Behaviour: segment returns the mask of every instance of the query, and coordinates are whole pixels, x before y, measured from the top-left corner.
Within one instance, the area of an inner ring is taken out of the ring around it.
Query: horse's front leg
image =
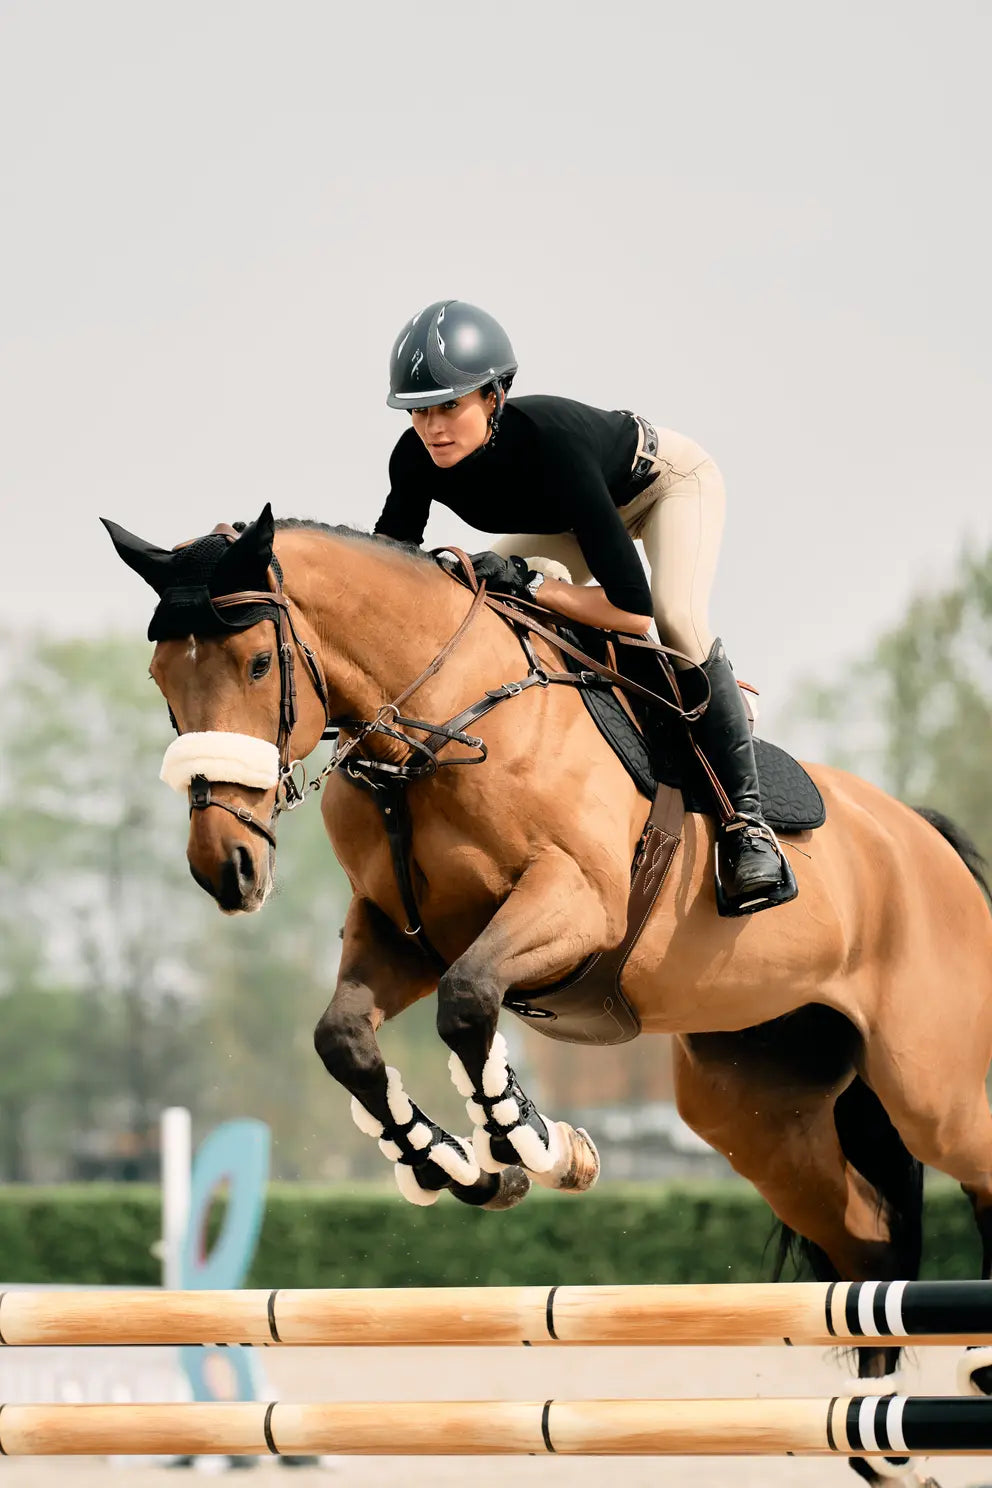
[[[467,1109],[474,1126],[473,1147],[482,1171],[497,1172],[507,1165],[520,1164],[534,1179],[548,1187],[582,1192],[592,1186],[599,1174],[599,1156],[587,1133],[543,1116],[525,1094],[507,1060],[506,1042],[496,1028],[503,998],[509,988],[554,980],[595,950],[619,941],[624,923],[625,903],[606,904],[599,890],[589,882],[572,859],[557,851],[548,851],[527,870],[485,930],[441,978],[438,985],[438,1031],[452,1051],[448,1066],[457,1089],[467,1097]]]
[[[502,1174],[481,1173],[471,1144],[453,1136],[432,1120],[407,1096],[399,1071],[386,1066],[375,1034],[380,1025],[435,989],[436,975],[419,948],[403,938],[370,901],[354,898],[345,922],[341,963],[335,996],[315,1029],[314,1043],[329,1073],[352,1095],[352,1117],[363,1132],[377,1140],[381,1151],[393,1164],[397,1184],[405,1199],[420,1205],[432,1204],[447,1187],[464,1203],[496,1209],[510,1207],[525,1195],[530,1183],[519,1168]]]

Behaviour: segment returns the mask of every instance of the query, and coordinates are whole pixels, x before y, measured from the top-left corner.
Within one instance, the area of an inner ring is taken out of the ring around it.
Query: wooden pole
[[[482,1455],[553,1453],[565,1455],[814,1455],[871,1456],[920,1452],[929,1455],[992,1454],[992,1399],[949,1397],[858,1397],[814,1400],[774,1399],[745,1400],[605,1401],[301,1404],[8,1405],[0,1408],[0,1450],[7,1455],[225,1454]]]
[[[730,1346],[788,1342],[820,1346],[863,1339],[922,1344],[992,1344],[992,1281],[948,1282],[646,1286],[314,1290],[11,1292],[0,1295],[0,1343],[11,1345],[275,1344],[310,1345],[497,1345],[524,1344]]]

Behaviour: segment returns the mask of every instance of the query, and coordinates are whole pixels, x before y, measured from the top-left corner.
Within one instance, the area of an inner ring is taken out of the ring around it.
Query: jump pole
[[[222,1344],[352,1346],[455,1345],[591,1345],[734,1346],[790,1343],[821,1346],[878,1339],[896,1344],[945,1345],[992,1344],[992,1281],[623,1286],[191,1291],[127,1291],[0,1294],[0,1344],[14,1346]]]
[[[310,1404],[260,1403],[129,1405],[12,1405],[0,1408],[0,1451],[9,1456],[86,1454],[291,1455],[331,1453],[353,1455],[504,1455],[527,1454],[594,1455],[810,1455],[877,1456],[887,1452],[932,1455],[992,1454],[992,1399],[941,1397],[840,1397],[828,1400],[770,1399],[749,1400],[595,1401]]]

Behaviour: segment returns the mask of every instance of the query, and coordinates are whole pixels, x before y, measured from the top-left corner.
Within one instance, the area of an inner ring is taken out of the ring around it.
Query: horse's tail
[[[971,874],[988,899],[992,902],[992,888],[986,875],[989,864],[972,839],[959,827],[945,815],[933,809],[925,807],[915,807],[914,810],[936,830],[950,845],[960,857]]]
[[[890,1254],[887,1270],[891,1279],[915,1279],[919,1273],[922,1249],[923,1192],[923,1165],[910,1154],[875,1093],[858,1075],[837,1099],[833,1114],[843,1155],[877,1192],[880,1212],[884,1210],[888,1221]],[[824,1251],[783,1225],[780,1230],[774,1276],[780,1279],[787,1260],[806,1264],[818,1280],[860,1279],[864,1278],[841,1278]]]

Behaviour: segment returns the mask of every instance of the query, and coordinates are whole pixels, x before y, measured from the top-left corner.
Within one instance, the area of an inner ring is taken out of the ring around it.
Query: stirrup
[[[744,917],[789,902],[798,896],[798,886],[791,866],[786,857],[775,833],[765,822],[761,825],[778,854],[781,874],[779,883],[736,899],[731,898],[724,888],[720,868],[720,851],[722,828],[717,831],[714,849],[714,876],[717,910],[722,917]]]

